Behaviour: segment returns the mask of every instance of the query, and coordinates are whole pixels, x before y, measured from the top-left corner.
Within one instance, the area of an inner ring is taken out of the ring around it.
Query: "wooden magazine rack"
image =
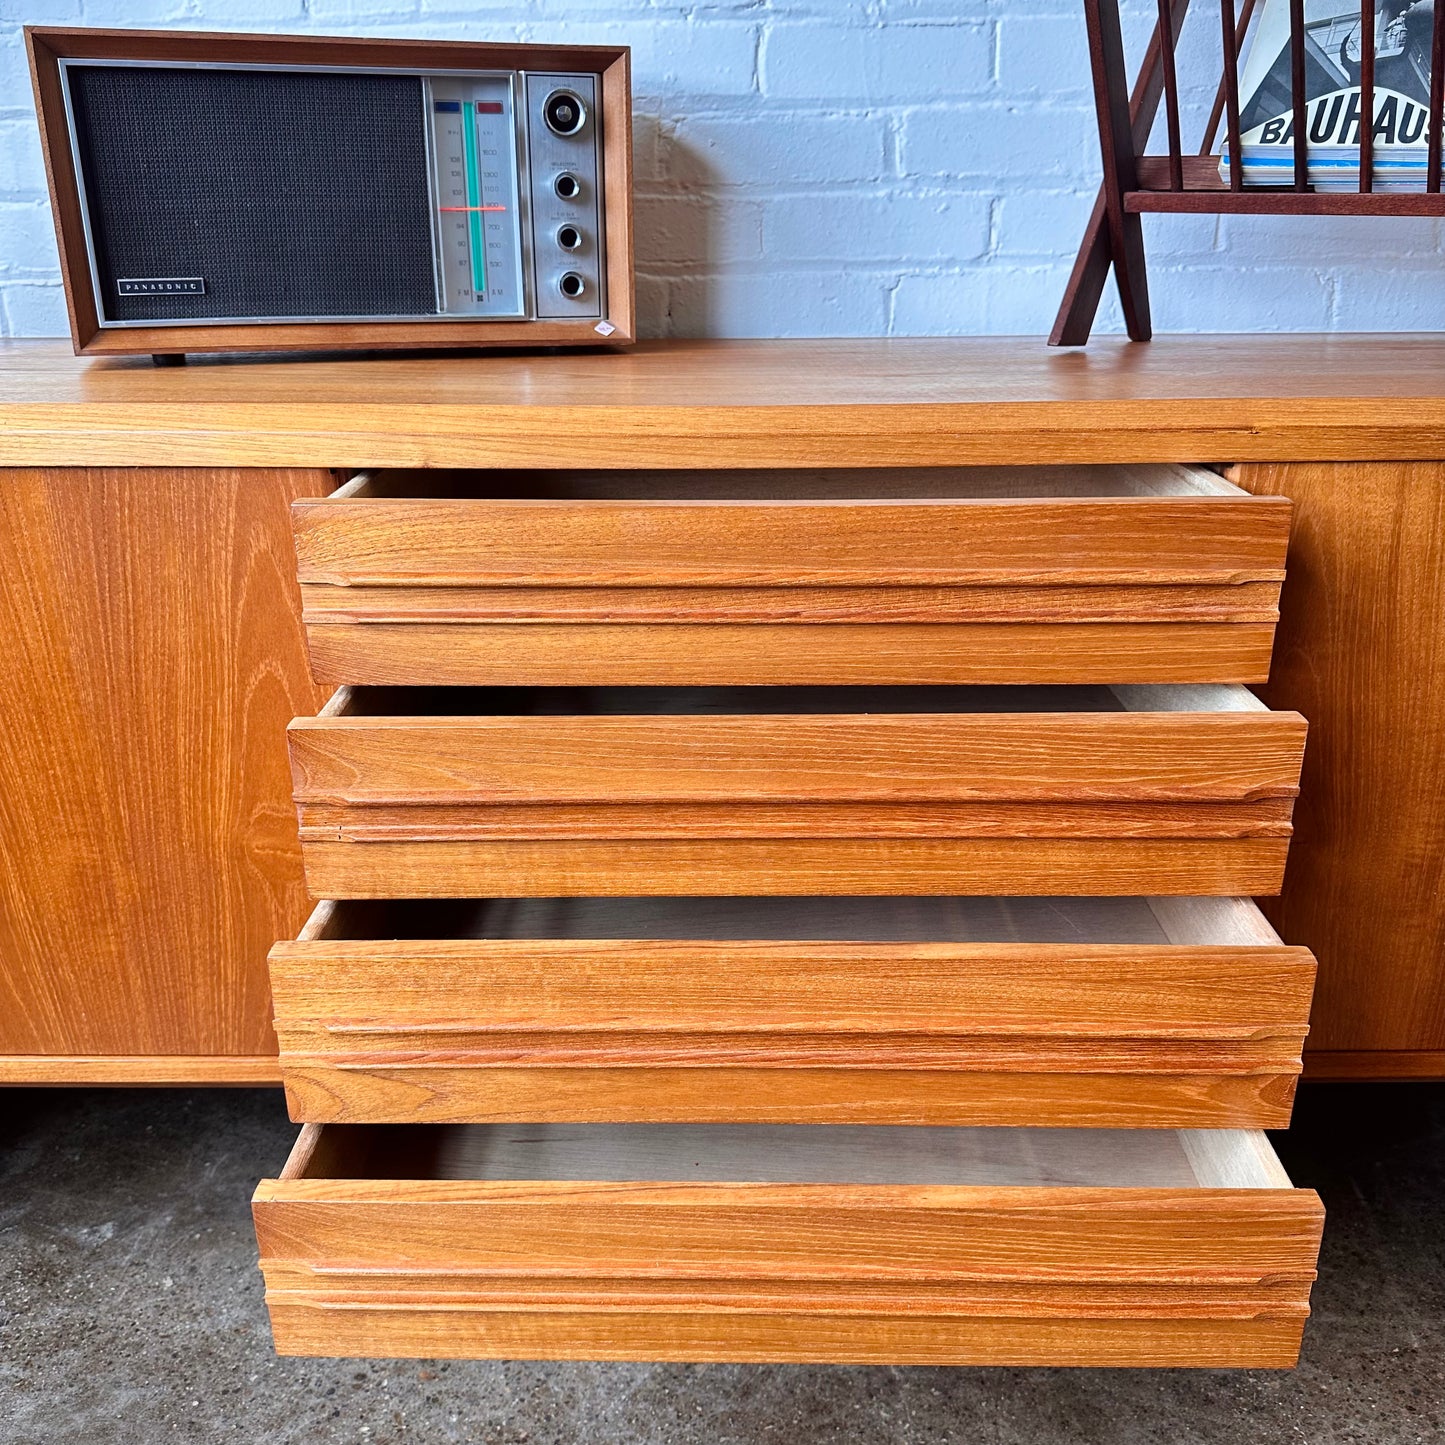
[[[1114,270],[1129,338],[1144,341],[1152,332],[1141,222],[1143,213],[1422,216],[1445,216],[1445,197],[1441,193],[1441,124],[1445,85],[1445,5],[1435,7],[1431,40],[1430,125],[1424,191],[1382,193],[1373,189],[1373,127],[1360,127],[1358,192],[1318,192],[1309,185],[1306,117],[1304,0],[1289,0],[1294,176],[1292,186],[1258,187],[1243,184],[1238,71],[1239,51],[1257,3],[1247,0],[1237,13],[1234,0],[1221,0],[1222,77],[1198,155],[1183,154],[1175,52],[1190,0],[1158,0],[1158,18],[1131,94],[1128,88],[1117,0],[1084,0],[1104,176],[1050,339],[1050,345],[1079,346],[1087,342],[1111,265]],[[1375,48],[1361,47],[1360,115],[1374,116]],[[1168,154],[1144,154],[1162,98],[1165,108]],[[1361,0],[1361,35],[1376,33],[1376,0]],[[1215,141],[1223,119],[1230,179],[1222,179]]]

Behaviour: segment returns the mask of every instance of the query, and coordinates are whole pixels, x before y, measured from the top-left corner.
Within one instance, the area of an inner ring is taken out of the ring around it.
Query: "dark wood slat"
[[[1305,11],[1304,0],[1290,0],[1291,94],[1293,124],[1294,180],[1295,190],[1301,192],[1308,191],[1308,154],[1305,49]]]
[[[1403,193],[1326,193],[1280,190],[1236,192],[1220,189],[1212,191],[1133,191],[1124,196],[1125,209],[1134,214],[1165,213],[1394,216],[1399,217],[1445,217],[1445,196],[1423,192]]]
[[[1183,190],[1182,165],[1182,148],[1178,91],[1174,44],[1164,42],[1160,47],[1164,90],[1166,122],[1170,162],[1170,187],[1176,191]],[[1161,37],[1169,35],[1171,27],[1170,0],[1157,0],[1158,18],[1155,35]]]
[[[1218,158],[1185,156],[1183,160],[1184,195],[1201,192],[1210,194],[1217,200],[1229,193],[1229,188],[1220,175]],[[1382,206],[1375,214],[1445,214],[1445,207],[1437,206],[1438,196],[1428,198],[1425,191],[1405,193],[1371,193]],[[1172,190],[1168,155],[1156,154],[1137,157],[1136,161],[1137,193],[1166,193]],[[1317,194],[1328,203],[1317,213],[1370,214],[1369,208],[1356,205],[1354,192],[1311,193],[1305,195]],[[1299,193],[1291,187],[1253,187],[1243,193],[1244,197],[1268,200]],[[1419,210],[1391,209],[1402,194],[1405,199],[1422,200],[1428,203]],[[1131,207],[1140,210],[1197,209],[1193,207],[1148,206]],[[1235,211],[1249,210],[1250,206],[1238,206]]]
[[[1230,170],[1230,190],[1241,191],[1243,184],[1239,114],[1237,21],[1234,10],[1234,0],[1221,0],[1221,34],[1224,75],[1226,128]]]
[[[1132,340],[1148,340],[1152,333],[1141,227],[1138,217],[1124,210],[1123,193],[1135,189],[1135,147],[1126,86],[1126,74],[1118,0],[1084,0],[1102,155],[1104,196],[1112,260],[1127,332]]]
[[[1209,120],[1206,126],[1199,151],[1199,156],[1208,156],[1214,153],[1219,127],[1223,118],[1226,97],[1225,78],[1222,70]],[[1245,39],[1256,5],[1256,0],[1244,0],[1235,29],[1236,51]]]
[[[1360,193],[1371,194],[1373,187],[1373,134],[1375,51],[1375,0],[1361,0],[1360,52],[1359,189]]]
[[[1050,347],[1082,346],[1087,343],[1108,276],[1111,260],[1104,196],[1102,186],[1097,195],[1048,340]]]
[[[1433,11],[1431,62],[1430,111],[1426,190],[1437,194],[1441,188],[1442,152],[1441,120],[1445,105],[1445,6],[1436,4]]]

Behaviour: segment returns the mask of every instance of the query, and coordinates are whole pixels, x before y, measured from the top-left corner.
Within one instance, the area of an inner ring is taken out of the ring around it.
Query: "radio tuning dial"
[[[544,104],[543,113],[546,124],[556,134],[563,137],[574,136],[580,132],[586,122],[587,112],[583,100],[572,91],[559,89],[550,93]]]

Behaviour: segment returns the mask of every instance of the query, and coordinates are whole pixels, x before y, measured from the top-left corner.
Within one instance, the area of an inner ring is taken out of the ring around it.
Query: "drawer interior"
[[[1249,494],[1205,468],[1175,464],[932,468],[729,470],[714,471],[480,470],[402,470],[361,473],[333,496],[344,500],[441,499],[591,501],[698,501],[721,502],[905,500],[974,501],[1067,498],[1091,499],[1220,496],[1247,498]]]
[[[318,907],[300,941],[601,939],[735,940],[1225,946],[1280,947],[1280,939],[1251,900],[1241,898],[848,896],[828,897],[720,897],[598,897],[483,899],[341,900]]]
[[[1038,1187],[1287,1189],[1293,1187],[1263,1133],[1244,1130],[1090,1129],[852,1125],[525,1124],[325,1125],[302,1137],[281,1179],[393,1179],[495,1181],[765,1183]]]
[[[1176,712],[1258,713],[1269,710],[1246,687],[1230,684],[1138,685],[862,686],[590,687],[342,687],[318,716],[340,717],[688,715],[953,714]]]

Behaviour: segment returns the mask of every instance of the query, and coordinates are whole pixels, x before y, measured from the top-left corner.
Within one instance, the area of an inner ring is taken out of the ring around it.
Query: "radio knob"
[[[587,113],[583,101],[575,93],[565,90],[556,90],[549,95],[544,104],[543,113],[546,124],[557,135],[567,137],[576,135],[585,124]]]
[[[575,272],[565,272],[558,280],[558,288],[563,297],[569,300],[577,300],[584,295],[586,288],[586,283],[583,277]]]
[[[581,191],[581,184],[577,176],[570,172],[562,172],[554,179],[554,192],[561,200],[572,200],[577,198]]]
[[[556,235],[556,242],[561,249],[568,251],[576,251],[583,245],[583,233],[575,226],[566,224],[558,228]]]

